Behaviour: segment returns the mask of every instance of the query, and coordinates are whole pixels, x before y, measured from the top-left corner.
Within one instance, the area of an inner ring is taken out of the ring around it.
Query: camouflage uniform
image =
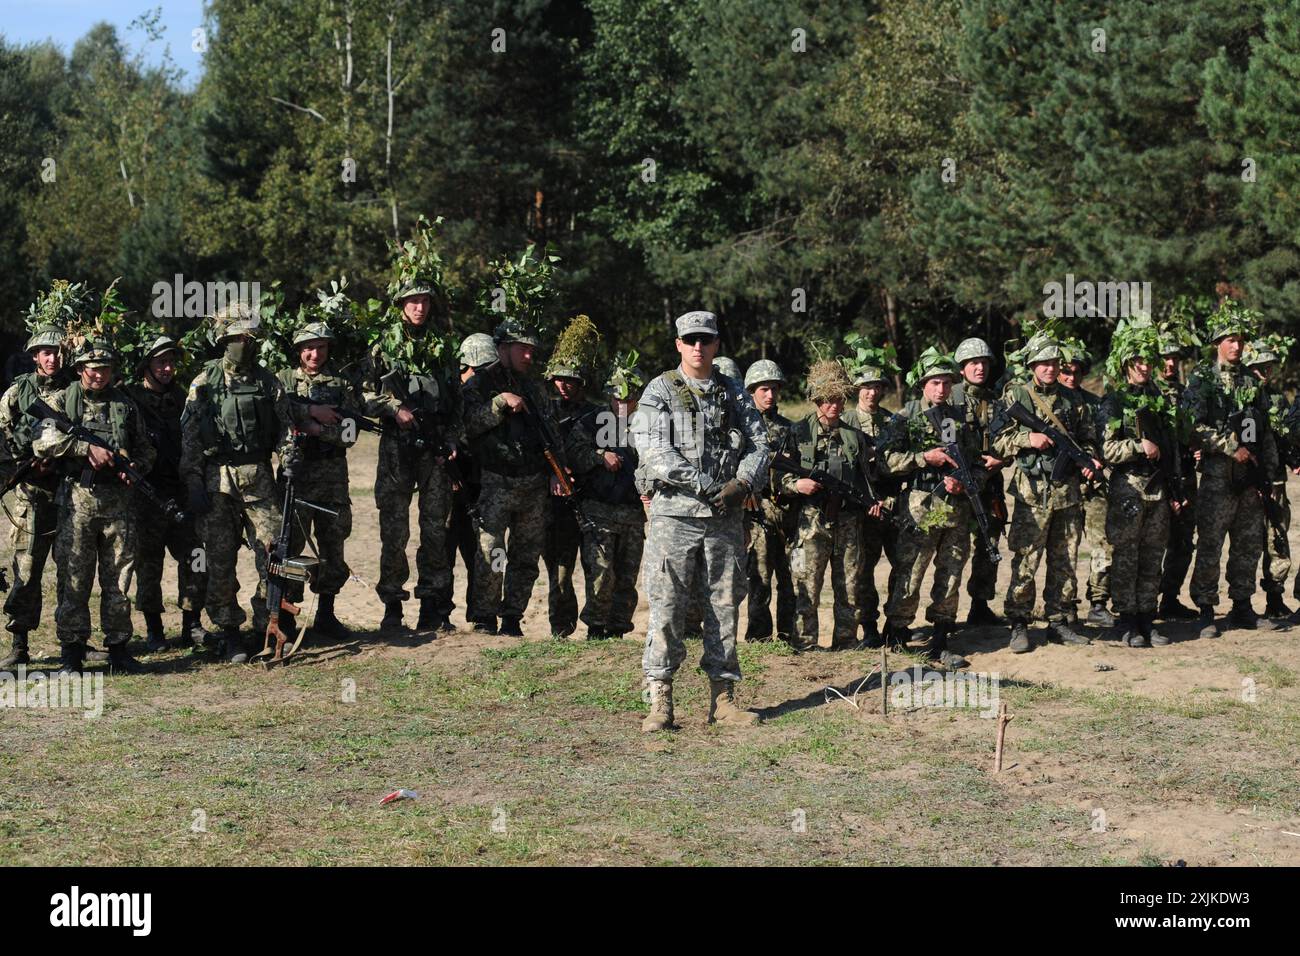
[[[206,608],[211,621],[226,634],[228,647],[247,617],[238,602],[237,553],[250,526],[259,581],[252,603],[254,627],[261,634],[267,623],[266,595],[267,549],[278,537],[283,520],[270,457],[295,417],[305,418],[305,411],[292,410],[278,379],[257,362],[241,367],[225,357],[206,362],[191,384],[181,420],[182,446],[180,473],[192,497],[205,494],[210,505],[200,522],[208,575]]]
[[[1241,364],[1222,364],[1216,361],[1200,365],[1190,377],[1182,399],[1202,452],[1197,525],[1197,553],[1190,586],[1192,600],[1204,610],[1217,604],[1221,557],[1225,536],[1231,539],[1227,567],[1228,595],[1236,605],[1248,605],[1255,588],[1255,571],[1260,565],[1266,531],[1264,509],[1258,492],[1242,484],[1248,466],[1235,463],[1231,457],[1240,444],[1227,425],[1229,415],[1244,407],[1253,413],[1258,440],[1259,465],[1267,475],[1277,473],[1277,451],[1269,426],[1266,394]],[[1239,389],[1247,393],[1237,397]]]
[[[196,519],[189,515],[178,524],[141,495],[134,498],[136,553],[136,609],[146,615],[161,614],[164,609],[161,582],[166,554],[170,553],[177,566],[179,608],[196,616],[205,606],[207,579]],[[138,407],[142,424],[157,453],[153,469],[148,476],[150,484],[163,496],[184,503],[185,497],[179,470],[181,451],[181,416],[186,398],[186,390],[173,382],[159,392],[141,382],[128,385],[125,390]]]
[[[522,413],[509,413],[500,395],[510,391],[526,399],[534,414],[550,416],[550,407],[537,381],[512,374],[499,361],[481,369],[463,387],[465,433],[481,468],[482,483],[479,504],[482,518],[477,557],[475,605],[470,609],[478,622],[490,623],[501,617],[503,626],[516,627],[527,607],[539,570],[538,564],[546,539],[546,527],[551,513],[548,468],[536,422],[530,427]],[[595,466],[595,460],[578,457],[567,462],[576,474]]]
[[[868,520],[863,510],[824,490],[810,496],[799,493],[796,474],[780,475],[781,494],[796,512],[796,529],[790,563],[796,594],[796,636],[801,644],[815,647],[819,641],[819,605],[826,568],[829,562],[834,595],[832,649],[854,646],[861,621],[856,599],[861,590],[863,523]],[[805,469],[818,468],[854,487],[859,493],[866,494],[866,472],[872,444],[859,430],[838,422],[831,427],[822,423],[815,412],[791,425],[788,449],[798,455],[800,465]]]
[[[993,455],[989,429],[998,398],[992,389],[963,380],[954,386],[950,404],[964,410],[967,426],[980,436],[981,444],[980,455]],[[991,559],[973,522],[971,528],[973,549],[967,591],[971,599],[987,605],[996,597],[998,564]],[[1003,475],[1000,470],[988,475],[982,494],[982,502],[988,517],[990,539],[996,544],[1005,530],[1007,516]]]
[[[1050,477],[1060,450],[1053,447],[1038,453],[1029,444],[1029,430],[998,414],[992,427],[996,456],[1016,460],[1009,487],[1014,507],[1007,539],[1012,558],[1010,587],[1004,602],[1005,615],[1015,624],[1025,624],[1033,615],[1036,588],[1035,577],[1039,563],[1046,554],[1047,566],[1044,594],[1046,620],[1052,625],[1066,624],[1075,608],[1077,588],[1075,565],[1082,527],[1081,470],[1071,467],[1063,481],[1054,484]],[[1042,386],[1034,380],[1009,386],[1005,402],[1019,402],[1052,425],[1050,411],[1083,451],[1100,458],[1094,419],[1086,405],[1072,391],[1056,385]]]
[[[1291,522],[1291,506],[1286,492],[1287,470],[1284,457],[1296,461],[1296,451],[1291,426],[1294,411],[1284,394],[1270,390],[1267,395],[1270,411],[1270,425],[1277,451],[1275,467],[1269,476],[1274,499],[1280,507],[1282,535],[1276,535],[1271,527],[1265,527],[1261,585],[1267,596],[1270,608],[1277,608],[1283,616],[1290,611],[1282,605],[1282,597],[1292,566],[1288,539]]]
[[[753,507],[746,510],[748,586],[746,641],[768,640],[773,634],[771,603],[774,579],[777,593],[776,629],[779,635],[792,636],[795,630],[795,591],[787,549],[793,537],[791,508],[784,507],[776,500],[774,481],[770,481],[751,498]],[[769,447],[774,449],[780,446],[792,424],[773,407],[766,413],[761,413],[766,428]]]
[[[867,641],[873,643],[878,637],[878,619],[882,605],[887,603],[889,596],[898,585],[900,570],[899,549],[899,522],[890,517],[881,520],[868,517],[864,521],[861,553],[862,569],[858,577],[858,593],[855,601]],[[878,445],[887,432],[893,413],[879,407],[869,414],[859,407],[844,410],[841,421],[860,430]],[[901,482],[885,473],[877,461],[871,464],[873,489],[890,516],[898,516],[902,491]],[[882,603],[875,581],[875,570],[883,553],[890,567],[884,599]]]
[[[740,678],[735,636],[739,605],[745,593],[743,506],[718,510],[708,498],[715,486],[735,478],[755,489],[765,480],[769,455],[765,424],[740,382],[716,374],[708,381],[691,380],[679,368],[656,377],[645,389],[638,411],[647,435],[643,463],[647,477],[657,484],[651,503],[644,569],[650,616],[642,666],[648,679],[669,682],[685,658],[684,629],[686,606],[700,573],[708,583],[709,599],[703,606],[704,655],[700,664],[713,682],[734,682]]]
[[[903,528],[899,535],[899,575],[885,612],[892,640],[899,641],[912,623],[919,605],[924,574],[932,562],[934,566],[930,603],[926,610],[926,619],[934,624],[949,626],[956,622],[961,576],[971,548],[971,509],[966,493],[950,495],[943,486],[948,467],[932,467],[922,457],[927,450],[946,443],[935,421],[952,423],[952,434],[965,453],[978,482],[983,482],[984,472],[980,459],[981,437],[967,420],[966,409],[951,405],[935,405],[923,396],[908,402],[889,426],[882,443],[881,456],[890,475],[906,481],[899,518]],[[920,526],[938,501],[944,501],[952,510],[951,517],[926,529]],[[982,488],[970,489],[978,494]]]
[[[1110,575],[1112,560],[1112,546],[1107,534],[1109,506],[1109,500],[1097,481],[1083,481],[1080,487],[1083,512],[1082,542],[1087,547],[1089,555],[1089,573],[1084,596],[1092,608],[1104,608],[1111,600]],[[1094,420],[1094,428],[1099,434],[1101,425],[1095,420],[1102,400],[1098,396],[1082,388],[1074,389],[1075,395],[1081,400]],[[1072,612],[1071,617],[1077,616]]]
[[[549,502],[551,513],[546,532],[543,557],[548,579],[548,617],[552,635],[567,637],[575,631],[578,618],[578,604],[573,582],[573,576],[583,535],[571,505],[562,498],[553,496]],[[549,415],[556,424],[557,436],[566,443],[574,433],[575,428],[581,428],[589,435],[596,431],[596,418],[602,407],[584,399],[568,401],[554,395],[549,398]],[[588,454],[594,454],[595,445],[584,441],[578,443],[585,446]],[[571,464],[575,475],[581,473]]]
[[[412,496],[419,493],[415,597],[421,601],[419,629],[445,627],[454,608],[452,568],[448,545],[448,531],[453,493],[446,466],[437,460],[437,445],[452,449],[462,443],[459,415],[459,390],[452,388],[440,371],[416,372],[393,366],[380,354],[374,353],[366,376],[365,409],[383,422],[375,479],[375,500],[380,520],[380,568],[375,590],[386,609],[384,627],[401,625],[401,604],[412,596],[406,587],[411,572],[406,550],[410,535],[409,514]],[[433,334],[423,335],[404,324],[405,333],[425,351],[424,367],[435,371],[438,367],[430,351],[437,342]],[[396,423],[397,412],[403,407],[417,415],[417,425],[403,430]],[[413,442],[421,437],[430,443],[421,450]]]
[[[63,583],[55,616],[56,634],[61,645],[85,647],[91,632],[89,602],[97,574],[100,587],[100,623],[110,655],[127,644],[133,632],[129,595],[134,575],[136,546],[131,497],[135,493],[109,468],[93,471],[87,459],[89,444],[50,428],[33,443],[37,456],[60,459],[66,477],[58,495],[60,506],[57,552],[61,560]],[[153,466],[155,451],[145,432],[137,406],[123,390],[112,386],[95,393],[85,389],[77,381],[58,397],[55,408],[122,451],[143,474]],[[80,660],[80,654],[73,652],[72,660]]]
[[[1178,447],[1172,430],[1155,414],[1151,415],[1155,433],[1148,433],[1140,426],[1135,409],[1135,397],[1142,394],[1155,401],[1160,396],[1156,386],[1124,386],[1107,394],[1099,407],[1098,422],[1103,430],[1102,450],[1105,463],[1111,467],[1105,532],[1112,548],[1112,596],[1116,610],[1129,628],[1138,627],[1147,637],[1157,609],[1162,560],[1168,537],[1171,513],[1161,463],[1148,460],[1140,440],[1146,438],[1160,447],[1162,456]]]
[[[40,625],[43,599],[42,580],[45,564],[55,540],[58,512],[55,497],[60,477],[53,470],[45,475],[21,482],[7,495],[4,503],[10,525],[10,538],[13,549],[13,560],[10,571],[11,585],[5,600],[6,629],[15,636],[15,646]],[[14,461],[21,461],[32,457],[33,430],[38,422],[24,410],[33,399],[38,398],[53,405],[67,382],[62,372],[50,377],[31,372],[19,376],[0,398],[0,432]],[[56,571],[60,586],[63,577]]]
[[[1196,507],[1197,489],[1196,462],[1191,449],[1180,440],[1179,449],[1184,492],[1188,500],[1177,515],[1171,515],[1168,545],[1165,553],[1160,587],[1161,597],[1161,613],[1165,614],[1175,607],[1193,558],[1196,521]],[[1165,398],[1177,405],[1182,390],[1178,382],[1161,379],[1157,384]]]

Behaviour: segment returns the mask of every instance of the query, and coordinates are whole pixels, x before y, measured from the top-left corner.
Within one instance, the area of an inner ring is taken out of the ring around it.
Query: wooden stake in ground
[[[1007,725],[1014,717],[1007,714],[1007,704],[1003,701],[999,706],[999,711],[997,719],[997,730],[994,773],[1001,773],[1005,733]]]
[[[882,644],[881,651],[881,674],[882,696],[882,715],[888,717],[888,686],[887,645]]]

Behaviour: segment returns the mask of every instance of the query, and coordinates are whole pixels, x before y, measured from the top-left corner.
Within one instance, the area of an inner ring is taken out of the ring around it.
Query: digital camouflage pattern
[[[795,593],[790,564],[793,529],[791,509],[783,504],[776,494],[775,475],[771,475],[762,489],[753,495],[753,507],[746,512],[747,558],[747,625],[745,635],[746,641],[761,641],[773,637],[773,621],[771,607],[774,584],[776,592],[776,633],[787,637],[795,635]],[[767,432],[769,447],[774,449],[780,446],[793,423],[779,413],[774,407],[766,413],[761,413]],[[773,361],[754,363],[747,374],[746,387],[773,380],[781,372]],[[762,376],[751,383],[749,374]]]

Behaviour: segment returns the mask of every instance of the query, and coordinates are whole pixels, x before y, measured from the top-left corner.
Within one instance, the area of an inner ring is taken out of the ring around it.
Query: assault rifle
[[[879,520],[886,522],[893,521],[893,516],[888,509],[883,506],[883,501],[875,496],[868,479],[865,479],[868,492],[864,495],[851,484],[832,475],[823,468],[803,466],[797,454],[788,447],[790,437],[788,433],[774,454],[770,466],[775,471],[813,480],[822,485],[824,490],[868,512],[878,504],[882,505]]]
[[[1182,456],[1176,435],[1172,435],[1172,440],[1164,444],[1156,442],[1160,450],[1159,469],[1170,503],[1178,503],[1181,507],[1187,504],[1188,498],[1182,467]],[[1139,407],[1136,411],[1137,426],[1144,436],[1151,440],[1150,436],[1159,435],[1162,429],[1153,411],[1149,408]]]
[[[1254,488],[1260,496],[1276,549],[1283,552],[1287,545],[1285,519],[1280,503],[1274,498],[1271,485],[1258,458],[1258,430],[1265,426],[1260,421],[1261,415],[1267,415],[1252,406],[1247,406],[1229,414],[1226,424],[1242,448],[1247,448],[1252,458],[1242,465],[1233,462],[1233,475],[1237,474],[1237,467],[1243,469],[1242,478],[1232,481],[1233,491],[1239,493],[1249,488]]]
[[[537,413],[530,402],[524,389],[512,383],[512,390],[523,400],[523,410],[519,413],[528,427],[535,433],[542,443],[544,458],[559,486],[560,496],[572,511],[579,526],[584,532],[596,532],[597,526],[582,510],[574,483],[564,462],[561,444],[544,417]]]
[[[441,463],[447,475],[453,491],[465,489],[466,485],[457,461],[451,457],[452,451],[445,439],[444,433],[431,416],[414,401],[409,384],[409,373],[402,369],[395,369],[379,379],[388,390],[416,420],[416,427],[411,429],[397,429],[396,433],[400,441],[407,446],[418,451],[430,450]],[[466,493],[464,505],[476,531],[481,529],[482,521],[481,514],[476,502],[470,501]]]
[[[1031,430],[1045,435],[1051,440],[1057,452],[1050,480],[1056,484],[1064,479],[1072,466],[1082,469],[1094,469],[1094,457],[1084,451],[1071,436],[1050,424],[1020,402],[1012,400],[1006,403],[1004,407],[1005,414],[1018,424]],[[1099,479],[1097,484],[1105,491],[1104,482]]]
[[[337,517],[338,512],[297,497],[295,483],[297,465],[301,462],[302,433],[295,430],[290,433],[290,446],[282,460],[281,475],[285,484],[281,525],[276,541],[268,546],[266,603],[268,616],[263,649],[255,654],[253,658],[266,658],[264,663],[268,668],[277,663],[285,663],[298,649],[307,629],[299,627],[293,644],[285,651],[289,635],[281,620],[281,613],[296,617],[302,608],[286,598],[286,592],[303,588],[312,578],[318,562],[314,557],[290,556],[290,542],[296,507],[306,507]]]
[[[114,448],[109,442],[52,408],[39,398],[30,403],[30,411],[36,418],[51,420],[58,430],[88,444],[110,452],[112,456],[110,468],[114,474],[126,475],[127,483],[163,512],[172,522],[181,523],[186,520],[186,515],[174,501],[159,494],[122,450]],[[80,479],[81,487],[91,487],[95,477],[95,470],[88,466],[82,472]]]
[[[285,393],[291,402],[306,406],[321,406],[329,408],[335,412],[342,420],[354,422],[357,429],[368,432],[379,434],[383,431],[381,426],[363,415],[359,411],[343,406],[315,399],[311,395],[305,396]]]
[[[1000,562],[1001,556],[991,531],[987,512],[982,501],[973,469],[956,435],[952,441],[945,441],[944,416],[945,408],[954,417],[957,413],[950,405],[935,405],[923,412],[938,435],[944,451],[955,464],[948,476],[961,483],[964,494],[968,500],[989,560],[994,563]]]

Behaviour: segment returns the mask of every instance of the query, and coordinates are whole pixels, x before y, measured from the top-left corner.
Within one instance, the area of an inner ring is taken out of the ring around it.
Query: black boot
[[[521,637],[523,636],[520,619],[516,617],[502,617],[501,624],[498,633],[502,635]]]
[[[966,667],[970,664],[965,658],[949,649],[947,644],[953,625],[949,622],[936,622],[933,629],[932,639],[927,650],[927,656],[929,660],[936,661],[949,669],[954,670]]]
[[[162,616],[160,612],[145,612],[146,630],[146,652],[153,653],[167,650],[167,643],[162,621]],[[112,667],[113,655],[110,647],[110,670]]]
[[[201,615],[199,611],[183,611],[181,635],[181,645],[195,648],[214,645],[216,639],[201,626]]]
[[[312,627],[313,631],[318,635],[328,638],[339,640],[347,640],[351,635],[351,631],[335,616],[335,595],[319,595],[318,604]]]
[[[1014,653],[1025,653],[1030,651],[1032,646],[1026,621],[1012,621],[1009,649]]]
[[[1200,606],[1198,621],[1200,627],[1199,638],[1218,638],[1221,633],[1214,616],[1214,610],[1212,606]]]
[[[1088,624],[1103,627],[1113,627],[1115,623],[1115,618],[1107,608],[1104,601],[1092,603],[1086,619]]]
[[[381,632],[390,633],[397,633],[403,631],[403,601],[398,600],[385,603],[385,613],[380,625]]]
[[[127,649],[126,643],[109,645],[108,652],[109,659],[108,667],[109,673],[140,673],[143,669],[142,665],[130,655]]]
[[[85,646],[79,643],[61,643],[60,658],[61,665],[58,672],[62,674],[79,673],[84,669]]]
[[[1166,620],[1195,620],[1198,616],[1198,611],[1188,607],[1180,602],[1176,593],[1162,595],[1158,616]]]
[[[109,660],[109,656],[106,651],[102,651],[88,645],[82,645],[82,652],[83,662],[88,663],[101,663]]]
[[[231,663],[242,664],[247,662],[249,655],[238,628],[227,628],[223,634],[224,655],[227,661]]]
[[[13,632],[12,637],[12,651],[3,658],[0,658],[0,669],[4,669],[29,664],[30,660],[28,642],[28,634],[24,632]]]
[[[1070,625],[1062,620],[1057,622],[1049,622],[1049,634],[1056,640],[1063,644],[1083,646],[1091,643],[1090,639],[1074,631]]]
[[[1149,646],[1146,635],[1142,628],[1141,620],[1137,616],[1125,613],[1119,616],[1121,636],[1121,641],[1131,648],[1141,648]]]
[[[442,617],[437,611],[435,598],[421,598],[417,623],[415,629],[417,634],[428,634],[438,629]]]
[[[984,600],[972,600],[966,621],[966,626],[991,626],[1003,623],[1002,618],[993,611]]]
[[[1254,611],[1250,599],[1233,600],[1233,607],[1229,617],[1229,627],[1234,628],[1252,630],[1269,631],[1278,629],[1275,623],[1266,617],[1261,618]]]
[[[498,634],[496,619],[494,617],[476,619],[473,623],[472,628],[474,632],[483,634],[494,635]]]
[[[1168,646],[1171,642],[1170,638],[1158,630],[1154,622],[1154,614],[1147,613],[1140,618],[1144,633],[1147,638],[1148,642],[1151,646]]]
[[[911,636],[911,628],[904,625],[898,625],[887,622],[883,636],[885,644],[892,650],[905,650]]]
[[[1292,614],[1292,610],[1285,604],[1281,591],[1271,591],[1267,593],[1265,616],[1278,619],[1287,618]]]

